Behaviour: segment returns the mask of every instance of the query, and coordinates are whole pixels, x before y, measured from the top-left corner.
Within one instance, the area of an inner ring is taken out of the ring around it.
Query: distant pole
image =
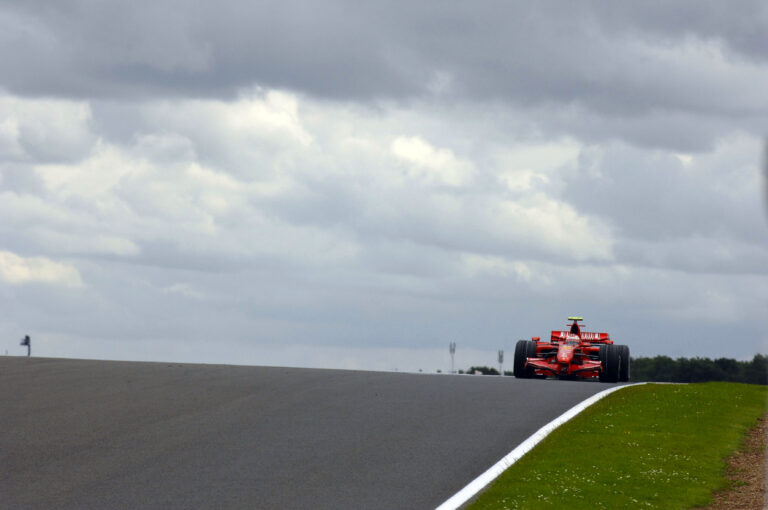
[[[449,345],[449,350],[451,357],[451,369],[450,373],[454,373],[454,359],[456,348],[456,343],[454,342],[450,342]]]
[[[499,349],[498,354],[499,372],[500,376],[504,375],[503,371],[504,351]]]
[[[28,350],[28,352],[27,356],[30,357],[31,355],[31,339],[29,335],[24,335],[26,336],[22,339],[21,344],[23,346],[27,346]]]

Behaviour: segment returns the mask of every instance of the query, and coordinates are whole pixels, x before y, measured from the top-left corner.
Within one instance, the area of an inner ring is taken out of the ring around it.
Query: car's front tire
[[[531,378],[534,374],[533,368],[525,366],[528,357],[535,357],[536,353],[536,346],[535,342],[527,340],[519,340],[516,345],[514,357],[513,371],[516,378]]]

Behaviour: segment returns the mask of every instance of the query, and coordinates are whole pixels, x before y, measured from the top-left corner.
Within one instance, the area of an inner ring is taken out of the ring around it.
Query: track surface
[[[0,492],[3,508],[56,509],[114,508],[383,509],[427,509],[436,507],[542,426],[578,402],[610,386],[598,383],[530,380],[497,377],[429,375],[281,368],[0,357]]]

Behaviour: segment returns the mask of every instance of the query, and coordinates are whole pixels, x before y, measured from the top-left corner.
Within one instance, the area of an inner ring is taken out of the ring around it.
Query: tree
[[[747,362],[744,367],[744,373],[743,377],[745,382],[756,384],[761,384],[765,385],[768,384],[768,357],[757,353],[751,362]]]
[[[735,359],[723,358],[714,359],[714,364],[721,372],[723,378],[720,380],[731,381],[739,380],[742,369],[741,365]]]
[[[726,358],[719,358],[714,361],[708,358],[680,358],[674,360],[666,356],[658,356],[651,358],[632,358],[632,380],[637,381],[690,382],[725,381],[768,385],[768,356],[757,354],[752,361],[742,361]]]
[[[468,374],[474,374],[479,371],[482,375],[500,375],[497,369],[484,366],[471,366],[467,371]]]

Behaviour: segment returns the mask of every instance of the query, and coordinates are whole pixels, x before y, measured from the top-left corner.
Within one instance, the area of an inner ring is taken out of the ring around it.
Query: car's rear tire
[[[598,377],[601,382],[618,382],[619,378],[620,362],[620,353],[619,346],[611,344],[601,345],[599,351],[599,355],[602,366],[602,370]]]
[[[534,374],[533,368],[529,367],[525,367],[526,362],[528,357],[536,357],[536,346],[535,342],[527,340],[519,340],[516,345],[515,349],[513,370],[515,378],[531,378]]]
[[[624,345],[620,345],[619,348],[620,357],[619,382],[628,382],[630,379],[630,351],[628,346]]]

